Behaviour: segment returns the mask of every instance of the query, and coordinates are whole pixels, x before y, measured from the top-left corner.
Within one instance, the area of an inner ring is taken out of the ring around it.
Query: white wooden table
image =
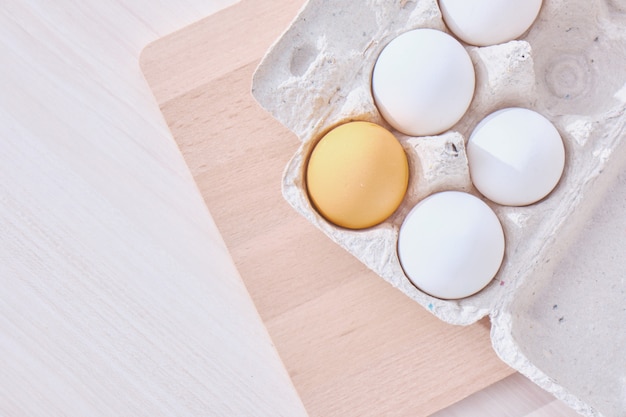
[[[5,2],[0,9],[0,296],[0,416],[302,416],[306,414],[170,134],[138,66],[139,52],[151,41],[232,4],[234,0],[113,0],[108,2],[59,0],[53,3],[42,1]],[[438,417],[465,416],[572,416],[577,415],[520,376],[515,375],[439,413]]]

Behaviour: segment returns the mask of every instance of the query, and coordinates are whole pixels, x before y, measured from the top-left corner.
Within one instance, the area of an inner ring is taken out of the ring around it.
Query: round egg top
[[[431,195],[416,205],[406,217],[399,231],[398,244],[398,256],[405,274],[417,288],[435,297],[443,299],[460,299],[475,294],[489,284],[500,268],[504,257],[505,243],[504,231],[495,213],[480,199],[470,194],[456,191],[446,191]]]
[[[529,29],[538,15],[542,4],[542,0],[523,0],[519,1],[507,0],[439,0],[439,4],[445,23],[452,32],[463,41],[472,45],[483,46],[493,45],[516,39]]]
[[[535,203],[547,196],[557,185],[563,173],[565,164],[565,151],[563,141],[556,127],[547,119],[537,112],[523,108],[505,108],[490,114],[477,125],[467,142],[467,154],[472,182],[481,193],[492,201],[502,205],[513,206],[523,206]]]
[[[376,124],[368,122],[351,122],[339,126],[330,131],[320,140],[311,153],[307,167],[306,178],[308,194],[313,205],[322,216],[335,225],[351,229],[367,228],[381,223],[395,211],[402,201],[408,186],[409,170],[407,156],[402,146],[391,132]]]
[[[475,74],[473,64],[468,53],[460,43],[451,36],[441,31],[430,29],[416,29],[402,34],[391,41],[382,51],[378,57],[373,70],[372,79],[372,92],[376,106],[386,121],[398,131],[410,136],[425,136],[439,134],[449,129],[460,120],[467,110],[473,98],[475,86]]]

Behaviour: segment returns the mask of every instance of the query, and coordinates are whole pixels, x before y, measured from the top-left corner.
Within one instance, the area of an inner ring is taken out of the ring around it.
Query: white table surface
[[[0,310],[0,416],[302,416],[306,414],[245,289],[138,67],[139,52],[151,41],[202,18],[235,1],[231,0],[185,0],[37,1],[4,2],[0,11]],[[553,417],[578,415],[517,374],[435,415],[439,416]]]

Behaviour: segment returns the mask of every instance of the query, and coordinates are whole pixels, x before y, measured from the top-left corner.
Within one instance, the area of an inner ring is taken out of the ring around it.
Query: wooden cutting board
[[[293,211],[281,197],[280,184],[283,169],[298,146],[298,139],[261,109],[250,95],[251,78],[260,58],[295,16],[304,1],[268,0],[245,0],[149,45],[142,53],[141,67],[196,182],[303,402],[311,417],[348,416],[427,416],[513,373],[493,352],[490,344],[488,319],[467,327],[456,327],[441,322],[377,276]]]

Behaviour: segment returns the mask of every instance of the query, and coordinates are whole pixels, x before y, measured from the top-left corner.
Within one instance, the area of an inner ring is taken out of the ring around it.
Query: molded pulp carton
[[[372,98],[370,83],[373,66],[382,48],[399,34],[417,28],[431,28],[448,32],[435,0],[398,1],[372,0],[349,2],[338,0],[310,0],[262,61],[253,79],[253,95],[262,106],[298,136],[303,143],[283,173],[283,193],[287,201],[300,213],[376,273],[433,314],[451,324],[468,325],[487,315],[491,316],[493,348],[505,362],[586,416],[626,417],[626,218],[626,146],[623,142],[626,101],[626,4],[617,0],[544,0],[540,15],[528,32],[517,40],[488,47],[466,46],[474,64],[477,84],[474,99],[466,115],[449,131],[433,137],[409,137],[392,130],[378,112]],[[526,207],[504,207],[485,200],[497,214],[507,236],[504,263],[493,281],[478,294],[459,300],[440,300],[422,292],[405,277],[395,252],[399,227],[409,210],[424,197],[442,190],[461,190],[481,197],[471,184],[464,145],[475,125],[494,110],[515,106],[533,109],[548,118],[559,130],[566,148],[566,168],[558,187],[544,200]],[[308,201],[304,177],[308,155],[322,135],[332,127],[350,120],[369,120],[391,129],[403,146],[409,158],[411,177],[407,194],[398,211],[378,227],[357,231],[338,228],[319,216]]]

